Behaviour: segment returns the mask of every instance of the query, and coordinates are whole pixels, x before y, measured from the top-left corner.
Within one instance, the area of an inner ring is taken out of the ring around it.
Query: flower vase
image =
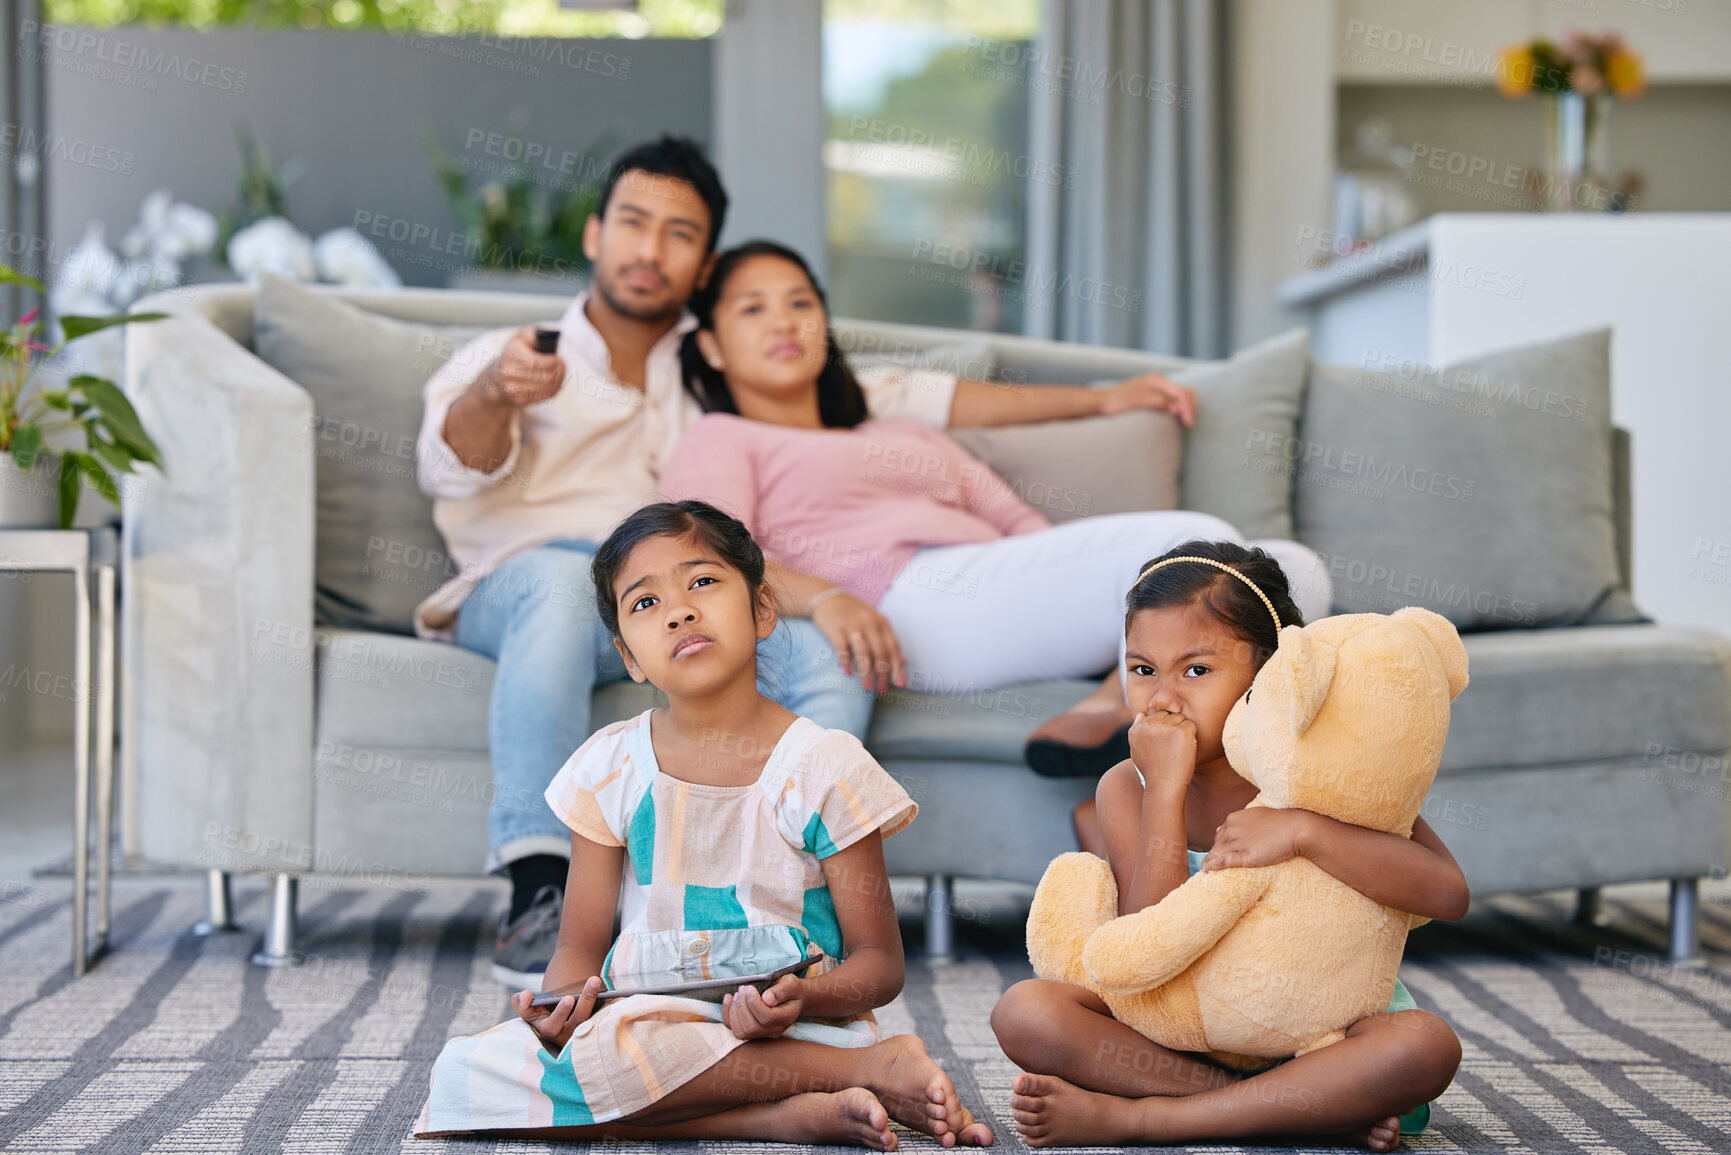
[[[1586,95],[1572,91],[1556,93],[1549,105],[1549,132],[1550,156],[1545,191],[1546,210],[1554,212],[1585,211],[1602,211],[1611,207],[1612,193],[1609,182],[1608,137],[1611,100],[1605,92]]]

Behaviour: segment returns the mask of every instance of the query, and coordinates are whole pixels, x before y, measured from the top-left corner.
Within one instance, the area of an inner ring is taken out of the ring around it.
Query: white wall
[[[1335,0],[1235,0],[1232,9],[1232,220],[1233,270],[1231,345],[1238,349],[1303,321],[1274,301],[1277,285],[1302,270],[1301,228],[1326,228],[1332,217],[1332,180],[1335,151]]]
[[[1500,48],[1542,35],[1556,39],[1571,29],[1616,29],[1642,58],[1650,80],[1665,83],[1723,82],[1731,79],[1731,4],[1721,0],[1578,0],[1574,4],[1552,0],[1338,0],[1339,70],[1342,81],[1401,84],[1489,82],[1486,63]]]

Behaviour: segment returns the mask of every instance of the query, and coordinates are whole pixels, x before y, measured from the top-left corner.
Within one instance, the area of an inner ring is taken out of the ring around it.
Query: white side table
[[[75,753],[73,971],[81,977],[107,944],[110,915],[110,845],[114,804],[115,693],[116,651],[115,607],[118,534],[113,525],[84,529],[54,530],[0,530],[0,571],[63,571],[72,573],[75,592],[73,696],[76,708]],[[87,951],[92,741],[95,747],[98,908],[94,947]],[[95,673],[92,678],[93,639]]]

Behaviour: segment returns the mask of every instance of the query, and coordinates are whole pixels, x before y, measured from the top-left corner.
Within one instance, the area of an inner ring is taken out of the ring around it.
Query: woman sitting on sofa
[[[863,395],[829,329],[824,295],[804,261],[788,248],[760,239],[721,253],[706,285],[689,302],[700,326],[686,336],[682,354],[686,385],[707,413],[687,431],[660,479],[667,499],[700,498],[743,520],[764,550],[787,566],[835,584],[818,598],[852,597],[876,608],[880,630],[894,638],[893,684],[933,693],[972,694],[1024,681],[1109,675],[1070,724],[1115,728],[1123,594],[1147,560],[1191,539],[1244,541],[1231,525],[1211,515],[1184,511],[1121,513],[1052,525],[985,465],[943,434],[911,419],[868,419]],[[1294,541],[1259,543],[1281,562],[1307,619],[1327,613],[1328,591],[1313,553]],[[853,662],[866,661],[869,639],[855,633]]]

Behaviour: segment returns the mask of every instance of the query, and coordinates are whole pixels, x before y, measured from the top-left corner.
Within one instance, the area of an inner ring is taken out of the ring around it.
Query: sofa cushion
[[[1181,508],[1217,515],[1233,524],[1245,538],[1292,538],[1292,478],[1284,469],[1263,470],[1254,447],[1271,438],[1284,441],[1294,436],[1305,386],[1309,349],[1308,330],[1296,329],[1240,351],[1227,361],[1200,363],[1168,373],[1172,380],[1192,387],[1198,394],[1197,416],[1184,441],[1180,486]]]
[[[951,431],[953,438],[1004,478],[1016,494],[1057,524],[1085,517],[1149,510],[1177,509],[1183,440],[1181,424],[1167,413],[1139,412],[987,428],[964,428]]]
[[[370,631],[321,627],[315,636],[314,837],[321,872],[343,874],[384,864],[397,871],[443,874],[480,872],[486,856],[488,810],[499,796],[488,751],[489,709],[496,664],[487,657],[448,644]],[[599,687],[592,700],[591,721],[596,728],[638,714],[656,703],[653,689],[627,681]],[[539,805],[539,799],[504,798],[504,805]]]
[[[974,380],[993,380],[998,370],[989,341],[983,337],[924,344],[880,334],[841,328],[844,323],[838,321],[834,330],[837,346],[842,349],[849,365],[855,369],[886,367],[939,371]]]
[[[1613,508],[1608,329],[1483,356],[1437,372],[1315,365],[1298,437],[1264,436],[1250,453],[1258,467],[1296,476],[1294,509],[1298,539],[1322,554],[1333,582],[1336,608],[1343,612],[1384,610],[1410,604],[1435,610],[1463,630],[1569,625],[1642,619],[1620,585]]]
[[[1097,683],[1084,680],[1067,679],[1020,684],[958,696],[929,694],[897,689],[878,696],[866,740],[867,749],[882,762],[892,759],[1004,762],[1023,765],[1023,748],[1030,733],[1044,721],[1082,700]]]
[[[1470,683],[1453,705],[1449,736],[1441,761],[1441,774],[1636,758],[1653,761],[1656,770],[1680,751],[1722,753],[1731,747],[1731,640],[1702,631],[1651,625],[1629,625],[1467,634]],[[879,760],[941,760],[1021,763],[1026,736],[1041,722],[1079,701],[1093,686],[1084,680],[1026,683],[958,698],[897,691],[879,696],[866,744]]]
[[[1463,637],[1469,660],[1469,685],[1453,703],[1449,736],[1440,767],[1443,774],[1498,768],[1641,758],[1661,770],[1668,750],[1722,753],[1731,745],[1731,640],[1705,631],[1639,624],[1470,634]]]
[[[483,330],[475,326],[436,326],[389,319],[296,283],[266,275],[255,298],[255,348],[259,357],[312,394],[315,415],[306,435],[316,467],[315,620],[322,624],[413,634],[413,608],[457,571],[432,520],[432,501],[420,491],[416,478],[415,444],[422,417],[422,387],[454,350]],[[548,299],[556,315],[561,303]]]

